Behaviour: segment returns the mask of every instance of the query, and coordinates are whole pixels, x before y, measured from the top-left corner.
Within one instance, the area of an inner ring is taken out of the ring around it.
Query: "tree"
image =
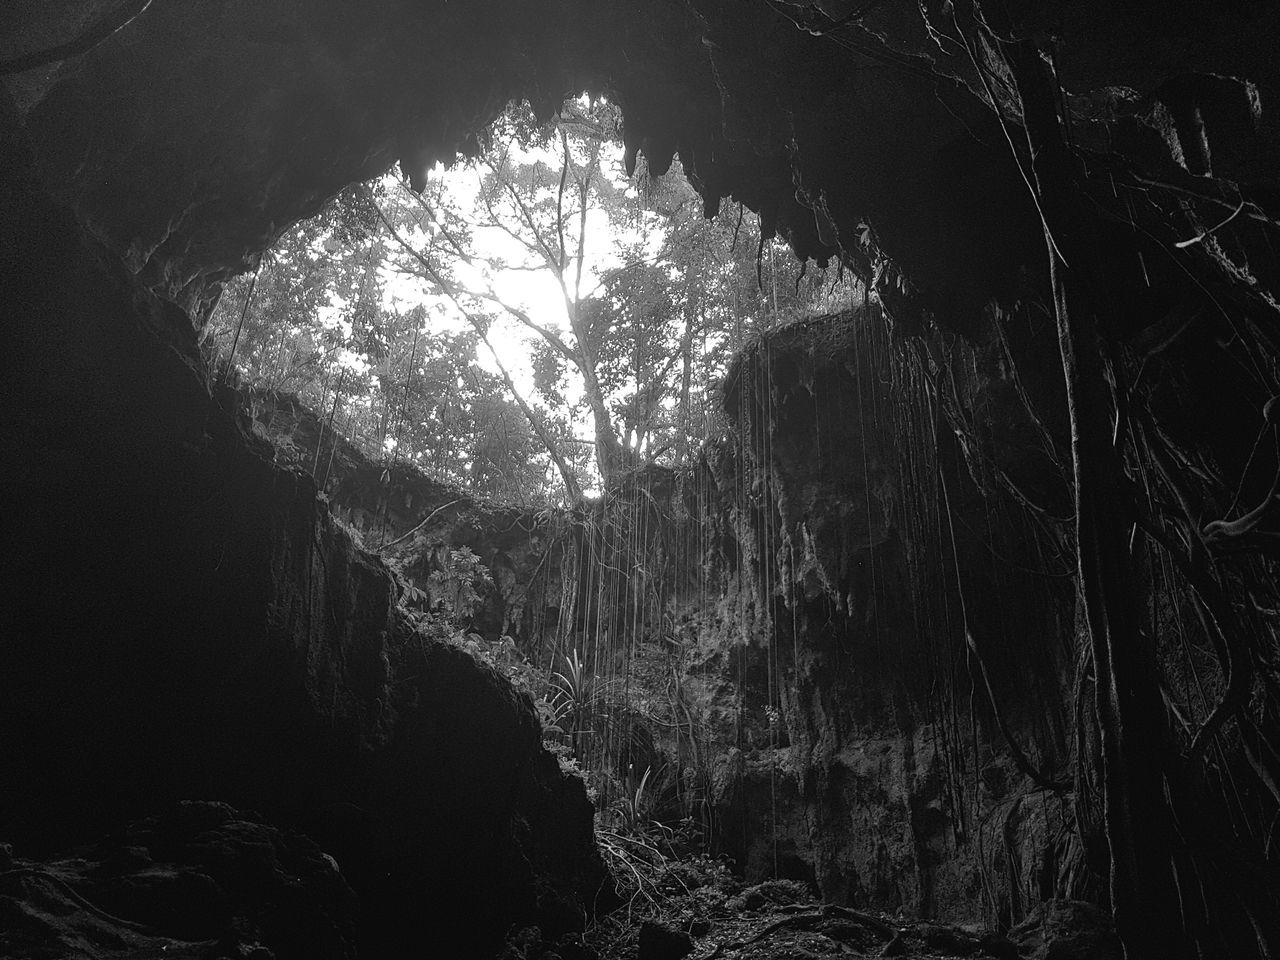
[[[822,296],[822,278],[806,274],[775,241],[762,240],[756,217],[729,203],[709,222],[678,164],[663,178],[624,176],[615,109],[604,101],[574,100],[548,125],[539,127],[527,107],[512,107],[495,127],[487,151],[449,175],[433,176],[419,194],[388,177],[342,192],[321,215],[288,231],[255,275],[232,282],[204,332],[207,350],[251,387],[296,393],[321,414],[327,435],[341,432],[363,444],[370,456],[412,460],[448,482],[520,500],[548,496],[547,468],[552,466],[570,500],[579,496],[594,466],[604,482],[642,462],[687,463],[706,427],[715,387],[732,351],[754,330],[781,322]],[[532,386],[523,388],[525,372],[509,368],[491,337],[498,322],[528,331]],[[541,277],[552,291],[554,320],[504,290],[511,277]],[[478,366],[477,348],[493,355],[497,376]],[[449,316],[466,322],[466,333],[447,330]],[[590,441],[575,435],[582,422],[590,423]],[[323,480],[319,450],[314,467]]]
[[[389,239],[370,200],[383,192],[379,184],[343,191],[319,216],[292,227],[263,259],[258,273],[232,281],[201,335],[212,367],[254,391],[295,393],[320,415],[325,435],[344,434],[363,445],[369,456],[411,460],[446,481],[485,493],[537,498],[547,493],[543,455],[535,442],[531,448],[527,428],[511,429],[512,414],[502,381],[480,368],[476,361],[477,335],[431,330],[439,324],[438,310],[419,305],[407,311],[385,307]],[[324,482],[329,462],[318,447],[311,463],[318,482]]]
[[[509,317],[536,333],[557,357],[576,368],[595,427],[596,460],[602,476],[609,477],[627,465],[622,446],[613,428],[597,371],[595,352],[581,307],[589,253],[588,225],[594,212],[604,211],[607,197],[618,189],[603,171],[604,144],[616,139],[616,109],[602,101],[591,104],[579,103],[542,131],[529,135],[528,107],[509,110],[499,132],[507,136],[503,148],[486,153],[476,167],[479,223],[444,202],[442,195],[413,197],[399,210],[382,217],[406,256],[403,262],[431,281],[472,324],[484,342],[495,312]],[[498,270],[546,271],[559,287],[566,329],[539,324],[522,308],[497,294],[492,279]],[[579,493],[579,485],[546,422],[522,397],[499,359],[499,366],[511,393],[556,462],[571,497]],[[468,240],[478,228],[500,232],[516,244],[517,259],[477,256]],[[515,156],[516,143],[510,138],[520,131],[543,153],[523,161]],[[472,275],[469,283],[459,281],[460,269]]]
[[[596,466],[604,482],[645,460],[673,451],[685,457],[694,426],[693,393],[710,379],[705,356],[719,354],[731,326],[740,339],[744,311],[761,311],[765,297],[743,298],[734,284],[746,278],[740,264],[752,264],[752,283],[759,287],[761,244],[755,218],[702,220],[698,196],[679,175],[628,184],[623,173],[616,108],[604,101],[570,100],[549,126],[537,127],[527,106],[512,106],[492,134],[500,145],[483,153],[473,166],[476,178],[473,208],[466,210],[437,183],[418,196],[402,188],[382,215],[401,252],[400,264],[426,278],[464,314],[484,340],[495,318],[506,316],[535,335],[532,353],[536,387],[543,398],[573,419],[580,412],[568,398],[573,393],[592,423]],[[498,292],[497,278],[514,270],[551,277],[559,294],[559,320],[544,323]],[[572,497],[576,487],[562,446],[504,369],[510,392],[560,468]],[[481,255],[474,241],[482,233],[501,236],[511,252]],[[778,284],[770,255],[774,315],[778,314]],[[564,376],[571,370],[577,390],[568,390]]]

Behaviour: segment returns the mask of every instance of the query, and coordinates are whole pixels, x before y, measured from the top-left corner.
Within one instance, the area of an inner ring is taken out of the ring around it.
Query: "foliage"
[[[596,708],[602,702],[604,685],[595,674],[587,669],[585,661],[580,655],[577,649],[565,656],[565,667],[563,671],[552,673],[551,686],[555,692],[555,703],[558,714],[562,716],[585,713]]]
[[[456,618],[465,620],[473,617],[486,589],[492,585],[491,575],[478,556],[465,546],[454,549],[443,543],[433,546],[428,563],[431,571],[426,580],[426,592],[429,604],[438,609],[442,606]]]
[[[835,289],[818,281],[802,288],[797,264],[772,241],[762,241],[756,217],[728,204],[709,222],[702,217],[700,200],[678,170],[661,178],[624,175],[617,108],[605,100],[570,99],[549,123],[539,124],[526,104],[514,104],[497,121],[480,156],[429,182],[420,196],[389,177],[346,188],[317,216],[286,230],[254,275],[233,279],[202,332],[203,349],[219,375],[258,389],[296,394],[325,419],[327,432],[347,435],[375,459],[412,461],[442,480],[479,493],[532,505],[556,498],[555,474],[572,498],[601,474],[643,461],[686,463],[704,433],[715,379],[723,374],[729,352],[754,328],[774,323]],[[529,338],[527,370],[489,369],[488,345],[502,326],[522,329]],[[513,276],[548,283],[560,319],[548,323],[505,293]],[[318,450],[312,462],[319,481],[325,479]],[[533,392],[523,396],[516,382],[531,382]]]
[[[654,771],[652,766],[646,766],[638,780],[631,778],[630,789],[612,803],[610,811],[618,828],[625,832],[642,832],[652,821],[652,800],[649,790],[650,779]]]
[[[426,302],[406,310],[389,301],[388,240],[379,231],[373,199],[386,193],[377,188],[344,191],[322,214],[289,230],[264,258],[258,274],[232,280],[202,332],[202,346],[212,366],[241,385],[266,393],[295,394],[322,417],[326,432],[345,434],[375,460],[409,460],[441,480],[486,495],[506,496],[524,503],[539,501],[546,493],[545,461],[519,410],[505,394],[503,380],[478,364],[476,332],[441,329],[439,311]],[[312,465],[320,482],[324,481],[324,458],[313,450]]]
[[[383,554],[382,558],[400,582],[400,601],[403,606],[443,616],[460,625],[468,624],[486,600],[493,582],[490,572],[479,556],[467,546],[452,547],[439,538],[418,533],[396,554]]]
[[[495,641],[486,640],[481,634],[457,629],[453,637],[454,642],[478,660],[503,674],[518,687],[528,690],[527,682],[529,671],[526,662],[517,649],[514,639],[508,635],[503,635]]]

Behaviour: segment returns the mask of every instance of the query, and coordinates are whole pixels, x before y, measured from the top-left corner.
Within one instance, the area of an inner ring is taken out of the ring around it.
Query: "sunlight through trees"
[[[624,172],[618,110],[611,103],[583,98],[568,101],[550,123],[538,126],[527,104],[513,104],[494,126],[478,158],[435,170],[420,193],[392,174],[341,192],[319,216],[290,228],[253,274],[231,281],[202,333],[203,346],[221,375],[252,391],[295,394],[323,417],[325,430],[347,437],[376,459],[411,462],[437,478],[479,493],[531,502],[576,498],[620,472],[646,463],[683,464],[706,435],[714,391],[732,352],[753,335],[812,309],[850,301],[853,281],[832,271],[807,274],[778,240],[762,242],[757,217],[737,204],[725,204],[714,218],[704,219],[701,202],[678,168],[660,178]]]

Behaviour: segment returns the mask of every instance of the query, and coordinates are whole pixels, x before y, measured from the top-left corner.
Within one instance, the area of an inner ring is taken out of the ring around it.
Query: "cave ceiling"
[[[1276,193],[1277,126],[1263,110],[1277,85],[1264,4],[1008,4],[894,3],[674,0],[642,4],[569,0],[243,2],[203,0],[154,5],[86,55],[14,76],[10,83],[47,185],[150,286],[199,314],[226,277],[249,268],[280,233],[349,182],[377,174],[397,160],[415,181],[435,162],[475,150],[486,126],[512,98],[527,98],[543,116],[577,90],[603,92],[623,105],[628,156],[643,153],[654,171],[678,155],[711,210],[730,197],[751,206],[805,258],[839,259],[899,295],[899,319],[909,327],[933,321],[967,332],[989,300],[1015,301],[1043,283],[1043,242],[1026,175],[1018,99],[997,47],[1015,38],[1053,51],[1075,143],[1098,160],[1084,175],[1114,190],[1118,170],[1215,196],[1204,216],[1245,195],[1265,210]],[[56,5],[19,4],[0,57],[10,58],[66,38],[67,24],[88,22],[110,6],[67,1]],[[1098,209],[1101,243],[1142,244],[1112,227],[1120,197]],[[1175,213],[1139,229],[1193,237],[1196,227]],[[1131,256],[1114,277],[1117,286],[1135,287],[1141,267]],[[1272,277],[1254,269],[1251,296],[1266,298]],[[1134,311],[1159,316],[1168,306],[1139,295]],[[1212,152],[1212,172],[1197,168],[1203,144]]]

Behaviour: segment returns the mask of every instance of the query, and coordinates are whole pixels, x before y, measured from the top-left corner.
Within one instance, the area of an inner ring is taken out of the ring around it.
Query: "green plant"
[[[402,584],[402,588],[399,600],[402,605],[409,609],[421,609],[428,601],[428,595],[413,583],[406,580]]]
[[[537,699],[535,705],[545,734],[566,734],[564,721],[572,715],[572,701],[557,688],[553,688],[550,699],[545,695]]]
[[[571,712],[578,710],[592,702],[595,696],[594,684],[595,676],[586,670],[585,661],[576,649],[565,655],[565,668],[563,672],[552,673],[551,685],[559,705],[556,709]]]
[[[425,593],[432,608],[441,609],[459,619],[471,619],[481,604],[484,594],[492,584],[492,578],[487,568],[476,554],[465,546],[452,550],[447,544],[440,542],[435,545],[423,559],[423,563],[430,571],[426,579]]]
[[[605,695],[611,683],[588,669],[585,660],[576,649],[564,656],[565,670],[552,673],[549,686],[551,695],[549,702],[557,723],[566,720],[570,722],[572,732],[581,732],[585,727],[585,723],[605,701]]]
[[[616,829],[629,833],[642,833],[651,822],[652,800],[649,789],[653,769],[650,765],[643,772],[637,781],[632,777],[628,777],[628,790],[612,804],[610,808],[616,819]]]

